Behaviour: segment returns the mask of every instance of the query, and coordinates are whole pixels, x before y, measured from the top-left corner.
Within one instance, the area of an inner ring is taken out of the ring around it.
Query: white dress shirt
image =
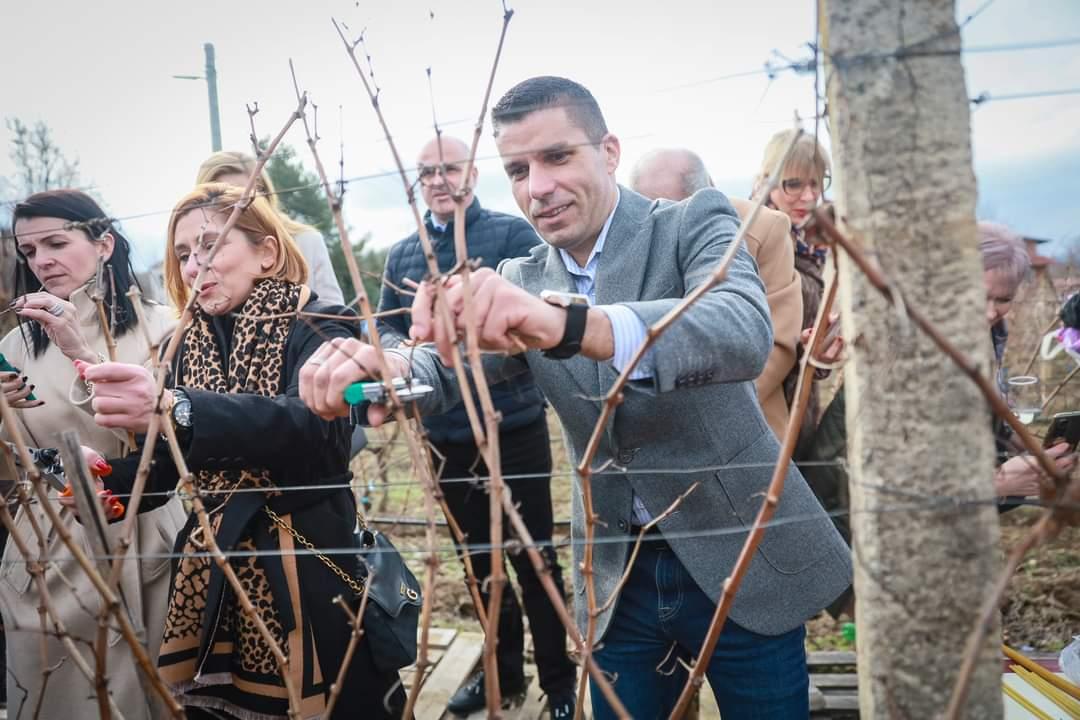
[[[614,343],[613,356],[609,361],[615,369],[621,372],[647,337],[646,324],[626,305],[596,305],[596,278],[598,263],[606,242],[607,235],[620,199],[620,193],[617,187],[615,208],[607,219],[584,266],[580,266],[566,250],[559,248],[560,256],[567,270],[573,278],[578,292],[588,297],[591,306],[605,313],[611,323]],[[631,373],[629,380],[649,379],[653,376],[652,349],[649,350]],[[633,497],[633,511],[635,523],[643,526],[651,520],[651,515],[636,493]]]

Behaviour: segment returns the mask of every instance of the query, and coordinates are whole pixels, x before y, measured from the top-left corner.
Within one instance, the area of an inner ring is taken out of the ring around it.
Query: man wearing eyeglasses
[[[427,142],[419,154],[417,164],[421,194],[428,209],[423,219],[441,272],[450,270],[456,263],[454,236],[455,190],[465,186],[465,230],[468,257],[494,269],[504,259],[525,256],[542,241],[524,218],[484,209],[473,192],[479,173],[474,165],[464,186],[469,148],[463,141],[445,135]],[[495,408],[501,415],[500,429],[501,469],[531,535],[540,544],[555,583],[563,591],[561,569],[551,544],[553,521],[550,488],[552,462],[544,401],[530,372],[490,387]],[[442,466],[441,487],[449,508],[472,546],[490,544],[489,498],[483,478],[490,473],[479,455],[463,403],[443,414],[423,417],[428,437],[437,452],[436,467]],[[575,667],[566,654],[566,633],[525,553],[508,554],[517,576],[532,633],[540,686],[549,698],[553,717],[572,717]],[[499,614],[497,657],[501,695],[508,700],[524,692],[524,634],[521,608],[513,592],[507,588]],[[388,255],[379,305],[379,312],[411,307],[414,296],[403,293],[406,278],[420,283],[428,269],[417,232],[393,245]],[[485,708],[484,675],[480,671],[451,698],[447,709],[463,715]],[[409,337],[410,314],[380,317],[378,327],[384,348],[397,346]],[[490,552],[470,552],[474,571],[483,588],[490,571]]]
[[[782,438],[788,421],[789,407],[784,391],[784,380],[796,365],[802,317],[802,299],[800,282],[794,266],[794,250],[790,238],[790,220],[778,211],[762,208],[744,235],[745,245],[758,266],[759,274],[764,285],[773,326],[773,347],[764,369],[755,382],[759,401],[766,420],[778,438]],[[662,199],[676,202],[684,200],[700,190],[715,186],[702,159],[691,150],[680,148],[660,148],[646,153],[635,165],[631,174],[631,188],[649,199]],[[730,201],[743,222],[747,220],[754,203],[730,196]]]

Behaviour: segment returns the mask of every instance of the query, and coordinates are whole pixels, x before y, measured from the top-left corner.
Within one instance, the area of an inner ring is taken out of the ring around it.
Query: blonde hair
[[[197,173],[196,186],[216,182],[221,176],[232,174],[250,176],[257,163],[256,159],[250,155],[237,151],[218,151],[209,156],[200,166]],[[266,198],[273,210],[281,215],[282,223],[293,237],[306,232],[316,231],[311,226],[296,221],[286,215],[280,205],[276,189],[264,165],[256,181],[255,192]]]
[[[284,225],[281,215],[275,211],[265,197],[257,195],[244,207],[234,227],[248,235],[247,241],[258,246],[268,235],[277,239],[278,253],[274,264],[258,277],[273,278],[299,284],[306,283],[309,273],[308,265],[294,239]],[[230,212],[242,199],[243,189],[226,183],[209,183],[200,185],[187,194],[175,205],[169,221],[164,262],[165,287],[176,308],[183,309],[186,305],[191,292],[184,282],[182,270],[175,252],[176,227],[181,217],[196,209],[202,209],[209,214]]]
[[[786,177],[806,177],[815,179],[823,186],[825,176],[831,174],[831,163],[827,153],[819,142],[812,135],[804,133],[797,139],[787,162],[781,172],[781,181]],[[777,133],[770,139],[766,146],[760,170],[754,181],[752,197],[756,199],[765,188],[773,171],[782,158],[796,131],[792,128]]]

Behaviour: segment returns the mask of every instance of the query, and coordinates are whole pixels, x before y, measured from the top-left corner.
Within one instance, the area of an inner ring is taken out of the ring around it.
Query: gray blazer
[[[702,483],[659,528],[700,588],[716,600],[761,504],[780,446],[760,411],[753,382],[762,369],[772,345],[772,329],[764,290],[751,255],[740,247],[725,281],[707,293],[660,337],[653,350],[654,378],[631,382],[603,437],[593,467],[609,467],[593,478],[594,509],[599,517],[593,557],[598,603],[604,604],[622,575],[630,547],[633,492],[656,517],[695,482]],[[740,220],[721,192],[707,189],[680,203],[654,202],[624,187],[598,265],[596,303],[625,305],[651,326],[710,275],[734,237]],[[774,636],[797,627],[837,597],[851,582],[850,552],[794,465],[790,465],[774,528],[770,526],[739,590],[729,617],[753,632]],[[618,376],[612,365],[578,356],[561,362],[531,351],[511,357],[485,355],[485,373],[495,379],[529,368],[561,420],[572,462],[578,462],[600,413],[603,395]],[[549,289],[575,292],[574,282],[553,246],[536,246],[530,256],[505,261],[499,268],[503,276],[534,294]],[[433,352],[414,353],[415,374],[437,388],[422,405],[428,413],[459,401],[456,380]],[[579,481],[575,476],[573,492],[574,587],[577,624],[584,630],[587,612],[580,566],[583,559],[584,517]],[[597,637],[602,637],[611,616],[610,610],[598,618]]]

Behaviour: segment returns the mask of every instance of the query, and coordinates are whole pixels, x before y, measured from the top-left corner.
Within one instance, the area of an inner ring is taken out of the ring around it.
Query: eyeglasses
[[[784,179],[781,183],[781,187],[784,193],[789,196],[797,197],[803,194],[804,190],[808,187],[818,196],[831,186],[831,175],[824,175],[820,186],[817,180],[804,180],[800,178],[796,178]]]
[[[458,164],[449,163],[442,166],[420,166],[418,169],[419,178],[421,182],[428,185],[441,183],[437,176],[441,173],[446,177],[458,175],[462,172],[462,167]]]

